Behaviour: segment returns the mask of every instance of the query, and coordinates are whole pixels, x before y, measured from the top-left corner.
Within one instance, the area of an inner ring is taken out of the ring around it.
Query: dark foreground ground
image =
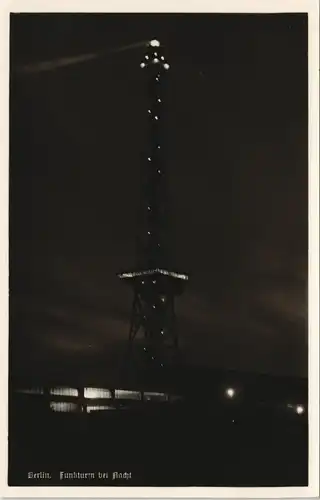
[[[94,414],[60,414],[37,410],[11,410],[9,432],[9,467],[8,482],[10,486],[94,486],[145,486],[149,485],[160,486],[306,486],[308,482],[308,433],[306,416],[270,411],[265,408],[235,411],[227,408],[204,408],[200,403],[190,404],[151,406],[128,410],[111,410]],[[69,472],[95,472],[95,479],[60,479],[60,471]],[[28,479],[28,472],[49,472],[51,479]],[[130,480],[112,479],[113,472],[131,472]],[[99,478],[98,472],[109,474],[108,478]]]

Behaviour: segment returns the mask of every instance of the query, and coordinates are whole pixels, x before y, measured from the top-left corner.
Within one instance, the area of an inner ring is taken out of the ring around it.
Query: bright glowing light
[[[148,60],[149,58],[149,56],[147,55],[145,55],[145,59]]]
[[[161,56],[161,60],[164,60],[164,56]]]
[[[235,390],[232,388],[228,388],[226,391],[226,393],[227,397],[232,398],[235,396]]]
[[[298,415],[299,413],[299,415],[304,413],[305,410],[303,406],[301,405],[297,405],[295,410]]]
[[[156,280],[153,280],[152,283],[155,284],[156,284]]]
[[[151,161],[151,157],[148,157],[148,161]]]
[[[162,102],[160,98],[157,99],[157,100],[160,104]]]
[[[161,335],[165,334],[164,333],[163,329],[162,331],[161,329]]]
[[[151,233],[152,232],[148,231],[148,235],[151,235]]]
[[[160,175],[161,171],[161,170],[157,170],[157,171]]]
[[[166,63],[163,65],[164,69],[168,70],[170,67],[168,63]]]
[[[158,40],[154,39],[150,41],[150,45],[153,47],[158,47],[160,46],[160,42]]]
[[[151,114],[151,110],[149,109],[148,108],[148,113]]]
[[[166,298],[163,296],[162,298],[161,296],[161,301],[164,302],[165,302]]]
[[[143,285],[146,283],[143,281],[140,283]]]
[[[84,388],[84,397],[90,399],[103,399],[107,398],[108,399],[112,397],[111,392],[109,389],[97,388]]]
[[[154,52],[153,56],[154,54],[154,57],[157,57],[158,53],[157,55],[157,52]]]
[[[153,306],[154,310],[156,307],[154,304]]]
[[[157,115],[154,117],[156,121],[157,119],[158,121],[159,117]]]
[[[153,62],[156,64],[157,63],[159,63],[159,59],[158,58],[154,58]]]
[[[143,61],[140,65],[141,68],[144,68],[146,65]]]
[[[149,205],[148,207],[148,211],[151,211],[151,207]]]
[[[157,149],[160,149],[161,148],[159,144],[157,147]]]

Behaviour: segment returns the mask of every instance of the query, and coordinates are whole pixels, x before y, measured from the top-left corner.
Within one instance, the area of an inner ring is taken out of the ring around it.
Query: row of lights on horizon
[[[287,404],[289,405],[286,405],[290,408],[293,408],[298,415],[302,415],[305,411],[305,410],[304,406],[300,404],[296,405]],[[231,387],[230,387],[225,390],[225,396],[230,399],[231,399],[235,398],[237,394],[235,389]]]

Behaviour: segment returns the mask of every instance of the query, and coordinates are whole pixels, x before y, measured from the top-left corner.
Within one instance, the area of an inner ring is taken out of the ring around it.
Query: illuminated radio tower
[[[163,95],[163,85],[167,77],[170,67],[163,54],[162,48],[158,40],[152,40],[147,46],[146,52],[140,66],[146,75],[148,92],[148,107],[146,111],[149,122],[149,131],[150,135],[145,156],[142,165],[142,184],[141,209],[139,217],[139,229],[137,237],[137,265],[136,269],[118,274],[119,278],[125,281],[132,286],[134,294],[129,335],[129,352],[138,353],[143,367],[149,372],[161,373],[166,365],[171,365],[176,357],[178,346],[178,338],[175,322],[174,302],[176,295],[181,294],[188,279],[187,275],[176,271],[171,268],[167,234],[168,222],[167,198],[164,167],[162,159],[162,147],[160,139],[162,123]]]

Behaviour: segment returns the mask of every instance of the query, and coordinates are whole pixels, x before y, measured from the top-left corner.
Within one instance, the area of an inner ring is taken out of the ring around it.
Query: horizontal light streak
[[[54,402],[50,402],[50,409],[54,411],[55,412],[72,412],[77,411],[78,407],[79,406],[75,403],[71,402],[60,402],[52,401]]]
[[[86,408],[88,413],[95,411],[110,410],[114,410],[115,408],[111,406],[103,405],[88,405]]]
[[[50,394],[53,395],[62,396],[66,396],[77,397],[78,395],[78,390],[74,388],[64,387],[56,387],[51,389],[50,390]]]
[[[138,391],[132,391],[128,390],[116,389],[115,392],[115,398],[118,399],[126,399],[141,400],[141,393]]]
[[[119,275],[120,279],[125,278],[129,278],[141,276],[157,274],[161,274],[166,276],[173,277],[178,279],[187,280],[189,279],[188,275],[162,269],[156,268],[157,269],[150,270],[131,272],[120,273]]]

